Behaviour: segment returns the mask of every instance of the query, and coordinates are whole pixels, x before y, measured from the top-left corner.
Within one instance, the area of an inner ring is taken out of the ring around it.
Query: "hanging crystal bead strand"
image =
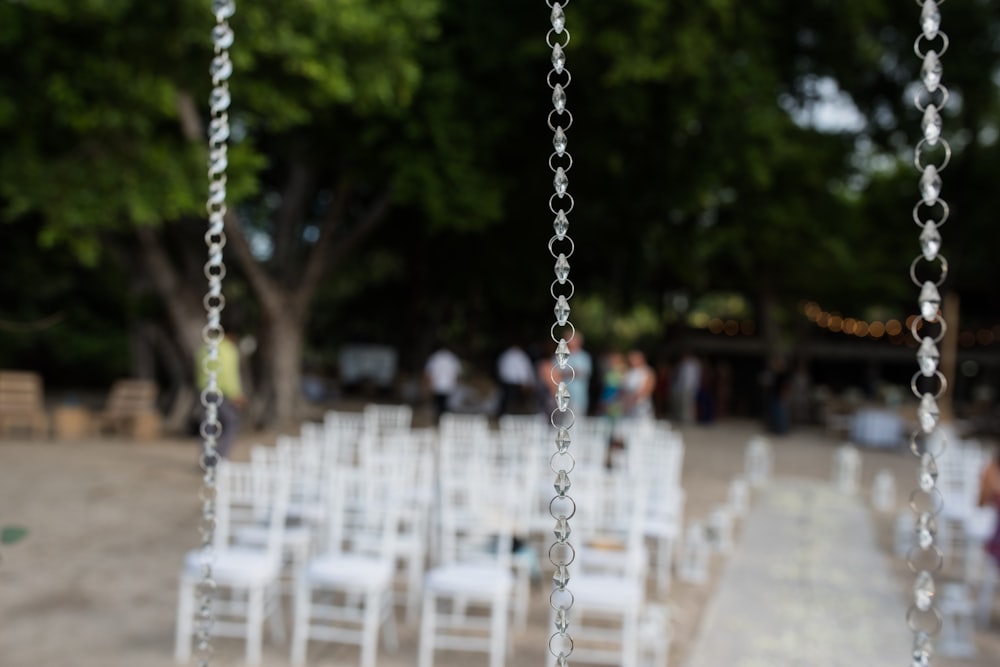
[[[234,34],[227,20],[235,14],[235,0],[212,0],[212,11],[216,19],[212,34],[214,53],[210,69],[213,87],[210,97],[208,192],[207,204],[208,228],[205,237],[208,258],[204,268],[209,287],[203,299],[208,321],[202,331],[205,350],[203,364],[207,381],[200,398],[205,414],[199,430],[203,441],[201,465],[204,472],[200,497],[202,508],[200,524],[202,576],[197,593],[198,601],[196,646],[199,667],[208,667],[212,655],[213,599],[216,586],[213,572],[216,507],[216,464],[218,460],[216,445],[223,429],[217,414],[224,397],[218,385],[219,347],[224,335],[220,314],[225,306],[222,284],[226,271],[222,253],[225,245],[224,218],[226,213],[227,153],[229,134],[228,109],[230,105],[228,82],[233,70],[228,51],[234,40]]]
[[[928,667],[931,663],[935,638],[943,622],[935,604],[936,588],[934,576],[943,566],[943,554],[935,543],[937,518],[942,508],[942,495],[936,485],[938,474],[937,458],[943,453],[947,443],[940,429],[940,411],[937,401],[947,388],[946,378],[939,369],[940,353],[938,346],[944,336],[946,325],[941,313],[940,287],[947,277],[948,263],[940,253],[942,238],[939,230],[949,217],[949,207],[941,197],[943,183],[940,174],[946,167],[951,155],[950,145],[942,138],[942,122],[940,111],[948,101],[948,90],[942,85],[943,69],[940,57],[948,48],[948,37],[940,30],[941,16],[936,0],[925,0],[921,3],[920,34],[915,41],[914,50],[922,62],[920,73],[922,88],[915,95],[915,105],[922,114],[921,128],[923,135],[915,147],[914,162],[921,175],[919,181],[920,198],[913,210],[913,219],[921,229],[919,240],[921,254],[911,263],[910,276],[919,289],[918,304],[919,314],[912,318],[911,332],[919,344],[917,355],[918,369],[911,381],[911,389],[919,400],[918,414],[919,428],[912,436],[911,449],[920,461],[917,477],[918,487],[911,495],[911,506],[916,514],[916,540],[907,557],[908,563],[915,576],[912,602],[907,613],[907,622],[914,635],[911,662],[912,667]],[[917,268],[922,262],[937,266],[938,280],[920,280]]]
[[[567,132],[572,124],[572,116],[567,108],[566,91],[572,78],[566,67],[565,47],[570,43],[570,33],[566,29],[564,8],[568,2],[546,0],[550,10],[551,27],[545,39],[551,50],[551,69],[546,80],[552,91],[552,109],[548,116],[548,125],[553,133],[553,151],[548,159],[553,175],[553,192],[548,203],[554,216],[553,226],[554,234],[547,245],[555,261],[554,269],[555,277],[550,289],[554,301],[555,322],[550,329],[552,340],[556,345],[555,358],[550,375],[553,383],[555,404],[550,420],[555,432],[556,451],[550,459],[550,467],[555,476],[554,486],[556,493],[549,506],[551,516],[555,520],[554,541],[549,550],[549,558],[555,569],[550,604],[553,611],[554,631],[549,637],[548,648],[558,667],[566,667],[574,646],[569,630],[569,614],[574,600],[569,588],[569,568],[575,557],[575,551],[569,540],[571,532],[569,522],[576,510],[575,502],[568,494],[571,484],[570,477],[575,461],[569,450],[571,442],[570,431],[576,418],[570,406],[570,390],[575,373],[570,363],[570,343],[576,331],[570,320],[570,301],[575,290],[569,276],[574,244],[568,233],[569,225],[568,215],[573,211],[574,201],[568,191],[569,181],[568,176],[573,160],[568,150]]]

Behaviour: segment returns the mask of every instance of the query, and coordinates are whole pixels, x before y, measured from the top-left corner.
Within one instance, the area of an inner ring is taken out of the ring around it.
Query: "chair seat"
[[[511,590],[513,585],[513,574],[508,570],[499,569],[491,564],[462,563],[445,565],[432,570],[426,575],[425,584],[427,591],[438,593],[461,594],[471,597],[490,598],[499,594],[505,594]]]
[[[582,607],[595,608],[601,610],[619,612],[634,609],[639,609],[644,599],[644,591],[641,582],[612,575],[594,575],[582,574],[571,578],[569,588],[574,598],[574,604],[578,604]]]
[[[312,584],[326,585],[355,590],[374,590],[389,587],[394,573],[393,562],[368,556],[349,554],[325,554],[313,559],[306,568],[306,576]]]
[[[265,585],[277,579],[280,574],[280,563],[276,562],[260,550],[235,547],[216,552],[212,560],[212,570],[213,578],[218,584],[244,586]],[[203,552],[197,550],[186,553],[184,564],[184,576],[200,577],[204,556]]]

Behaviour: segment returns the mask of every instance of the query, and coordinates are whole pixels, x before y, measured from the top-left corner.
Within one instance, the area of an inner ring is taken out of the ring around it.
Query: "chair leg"
[[[248,592],[247,607],[246,636],[246,664],[250,667],[255,667],[260,664],[262,655],[262,636],[264,617],[264,602],[265,592],[263,587],[254,587]]]
[[[293,602],[293,625],[291,655],[291,665],[298,667],[305,664],[310,623],[311,619],[311,592],[308,582],[301,574],[296,580]]]
[[[622,654],[621,667],[638,667],[638,626],[639,622],[638,611],[637,610],[624,613],[622,621]]]
[[[376,667],[377,643],[381,615],[380,594],[376,592],[367,594],[364,600],[364,608],[361,635],[361,667]]]
[[[398,650],[398,636],[395,615],[395,599],[393,590],[391,588],[382,594],[380,603],[382,617],[381,622],[385,627],[383,633],[383,641],[384,645],[388,650],[393,651]]]
[[[507,639],[508,611],[509,595],[502,595],[494,599],[492,607],[489,667],[504,667]]]
[[[271,606],[271,609],[265,608],[265,613],[267,617],[269,626],[269,631],[273,640],[278,644],[283,644],[286,639],[283,604],[282,603],[282,595],[283,583],[279,580],[267,594],[268,602]]]
[[[425,591],[423,595],[419,644],[418,667],[432,667],[436,627],[436,600],[432,592]]]
[[[187,581],[183,575],[180,579],[174,655],[176,663],[185,663],[189,661],[191,656],[191,645],[193,630],[194,598],[194,586]]]
[[[407,624],[410,625],[416,622],[421,596],[421,587],[423,575],[423,555],[421,551],[419,558],[416,553],[411,553],[407,559],[407,570],[406,613],[405,619]]]

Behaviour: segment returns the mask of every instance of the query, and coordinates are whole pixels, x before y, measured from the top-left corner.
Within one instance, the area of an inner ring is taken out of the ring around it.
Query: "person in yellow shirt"
[[[219,343],[219,355],[216,381],[223,398],[217,412],[221,430],[216,442],[216,450],[218,458],[226,458],[240,429],[241,421],[241,411],[247,402],[242,386],[240,366],[240,352],[233,335],[228,332]],[[208,351],[208,345],[202,345],[197,356],[196,371],[197,386],[200,393],[208,386],[208,376],[204,364]]]

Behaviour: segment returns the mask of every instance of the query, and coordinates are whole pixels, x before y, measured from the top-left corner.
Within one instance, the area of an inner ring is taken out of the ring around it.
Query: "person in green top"
[[[223,398],[217,412],[221,430],[216,442],[216,452],[219,459],[227,457],[241,426],[241,412],[246,403],[246,398],[242,386],[240,366],[240,352],[232,333],[227,333],[219,343],[219,357],[216,381]],[[208,351],[207,345],[203,345],[197,354],[196,373],[197,385],[200,393],[207,387],[208,377],[204,364]]]

